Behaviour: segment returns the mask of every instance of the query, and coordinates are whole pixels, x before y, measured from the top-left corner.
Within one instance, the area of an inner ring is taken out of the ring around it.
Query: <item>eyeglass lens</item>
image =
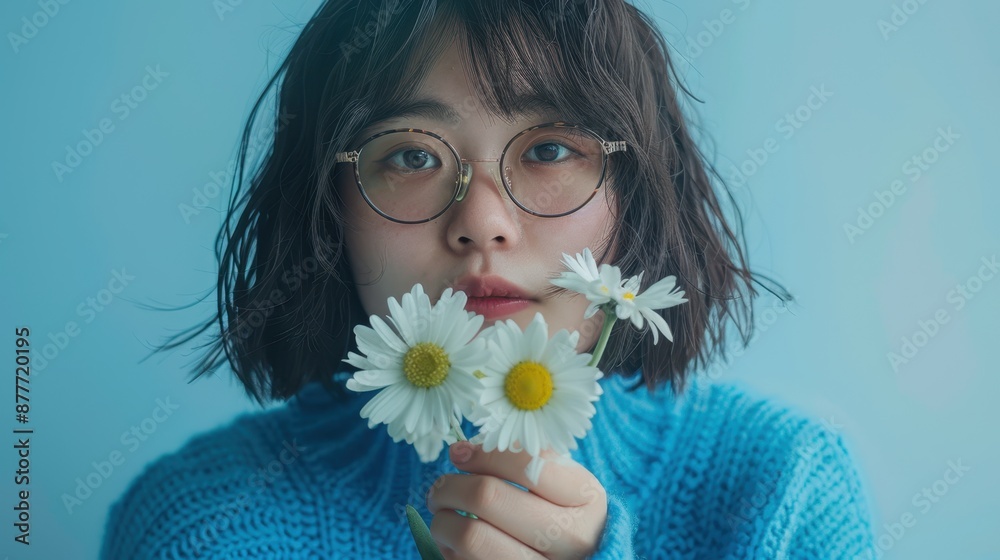
[[[437,216],[453,201],[461,178],[461,167],[456,155],[443,141],[428,134],[410,131],[389,133],[373,139],[361,148],[357,163],[361,186],[370,203],[386,215],[401,221],[421,221]],[[604,162],[604,152],[600,140],[586,131],[571,127],[547,126],[522,133],[513,140],[500,163],[504,181],[513,200],[530,212],[548,216],[561,215],[577,209],[588,201],[601,180]]]

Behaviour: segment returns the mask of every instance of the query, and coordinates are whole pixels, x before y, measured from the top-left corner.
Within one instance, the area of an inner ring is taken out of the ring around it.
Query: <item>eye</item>
[[[419,171],[436,168],[440,166],[440,162],[435,156],[424,150],[420,149],[404,149],[393,153],[384,160],[393,167],[406,171]]]
[[[556,142],[545,142],[536,145],[526,151],[525,156],[529,158],[529,161],[544,163],[552,163],[561,161],[575,152],[563,145]],[[539,159],[533,159],[529,156],[534,156]]]

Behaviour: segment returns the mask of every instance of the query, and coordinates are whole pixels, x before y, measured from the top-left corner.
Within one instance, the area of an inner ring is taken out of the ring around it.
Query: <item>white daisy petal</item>
[[[588,280],[592,280],[596,279],[598,272],[597,264],[589,248],[585,248],[582,253],[574,259],[563,253],[564,260],[569,267],[575,272]]]
[[[654,311],[643,310],[642,314],[651,322],[654,339],[654,344],[656,343],[657,339],[656,331],[658,330],[663,333],[664,337],[673,343],[673,336],[668,324],[666,322],[659,314]]]
[[[373,387],[365,385],[358,383],[355,379],[351,378],[346,381],[346,387],[351,390],[357,392],[365,392],[369,391],[378,390],[380,387]]]
[[[536,417],[536,413],[526,413],[524,416],[524,428],[523,441],[525,450],[531,455],[536,456],[540,453],[540,443],[541,435],[535,421]]]
[[[642,329],[644,325],[644,321],[642,313],[633,307],[634,308],[627,308],[627,318],[630,319],[632,324],[638,329]]]
[[[595,280],[586,280],[578,276],[574,273],[562,273],[562,276],[550,280],[550,283],[578,293],[585,294],[589,292],[594,286]]]
[[[355,374],[352,380],[359,384],[371,387],[380,388],[397,383],[401,380],[402,372],[391,370],[362,370]]]
[[[379,336],[383,345],[402,354],[406,352],[408,348],[404,343],[381,318],[373,315],[370,319],[373,329]]]
[[[537,313],[525,331],[523,339],[527,347],[526,358],[535,361],[541,360],[543,354],[547,343],[547,328],[541,313]]]
[[[586,310],[584,317],[586,319],[588,319],[595,315],[600,308],[600,304],[594,303],[596,302],[591,302]]]
[[[532,485],[537,485],[540,477],[541,472],[547,460],[539,456],[533,456],[526,468],[525,473]]]
[[[686,302],[683,290],[675,290],[676,286],[676,280],[674,276],[668,276],[649,287],[641,296],[645,302],[641,305],[654,309],[662,309],[682,303]]]
[[[389,423],[397,417],[407,401],[411,390],[406,386],[402,384],[397,384],[389,387],[377,394],[363,406],[360,412],[361,418],[366,418],[375,423]]]
[[[412,400],[408,404],[404,419],[404,426],[407,431],[415,433],[418,420],[419,420],[426,394],[426,390],[419,389],[414,391],[411,396]]]
[[[510,448],[513,439],[512,434],[516,425],[520,411],[513,411],[503,421],[502,427],[500,429],[497,444],[498,449],[502,451]]]
[[[379,333],[370,327],[360,325],[355,328],[357,346],[359,351],[375,364],[382,368],[386,366],[381,362],[387,359],[394,361],[395,357],[401,355],[406,349],[405,345],[399,344],[397,349],[395,341],[391,347],[384,342]]]
[[[389,298],[388,305],[390,312],[389,321],[394,325],[402,340],[408,346],[415,345],[416,341],[414,330],[407,318],[408,315],[396,300],[395,298]]]
[[[621,288],[622,292],[632,292],[633,295],[638,293],[641,285],[641,280],[644,273],[642,272],[637,276],[631,277],[623,282]]]
[[[379,367],[366,357],[348,351],[348,357],[342,361],[361,369],[376,369]]]

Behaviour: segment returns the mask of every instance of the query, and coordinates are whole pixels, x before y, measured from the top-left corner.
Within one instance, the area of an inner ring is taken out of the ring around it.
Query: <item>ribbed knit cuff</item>
[[[590,560],[632,560],[636,558],[633,546],[633,541],[637,527],[631,513],[627,508],[625,503],[618,495],[608,494],[608,507],[606,524],[602,538],[594,554],[590,556]]]

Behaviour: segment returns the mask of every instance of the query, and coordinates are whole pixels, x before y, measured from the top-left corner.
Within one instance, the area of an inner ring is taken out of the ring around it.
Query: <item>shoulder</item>
[[[192,436],[180,449],[162,456],[146,466],[111,507],[107,518],[101,553],[102,559],[147,558],[184,558],[203,557],[208,550],[225,551],[229,541],[240,538],[240,518],[253,506],[258,509],[272,501],[269,474],[292,468],[300,452],[287,429],[287,405],[272,410],[243,413],[222,426]]]
[[[871,535],[868,496],[845,433],[832,419],[818,419],[779,399],[767,398],[739,383],[711,383],[702,381],[693,385],[677,404],[678,440],[672,451],[673,457],[680,457],[694,475],[690,482],[680,484],[698,506],[716,511],[718,546],[746,546],[743,552],[775,554],[796,550],[795,556],[815,554],[822,556],[835,552],[838,557],[858,553],[870,545]],[[743,545],[725,539],[724,535],[739,535]],[[718,553],[734,553],[723,549]]]
[[[839,426],[825,419],[819,419],[778,398],[764,396],[755,390],[735,382],[719,383],[698,380],[678,399],[675,414],[687,430],[695,429],[703,437],[709,436],[716,441],[719,450],[725,449],[734,453],[751,448],[757,452],[766,451],[782,454],[791,451],[808,451],[817,446],[843,444]]]

